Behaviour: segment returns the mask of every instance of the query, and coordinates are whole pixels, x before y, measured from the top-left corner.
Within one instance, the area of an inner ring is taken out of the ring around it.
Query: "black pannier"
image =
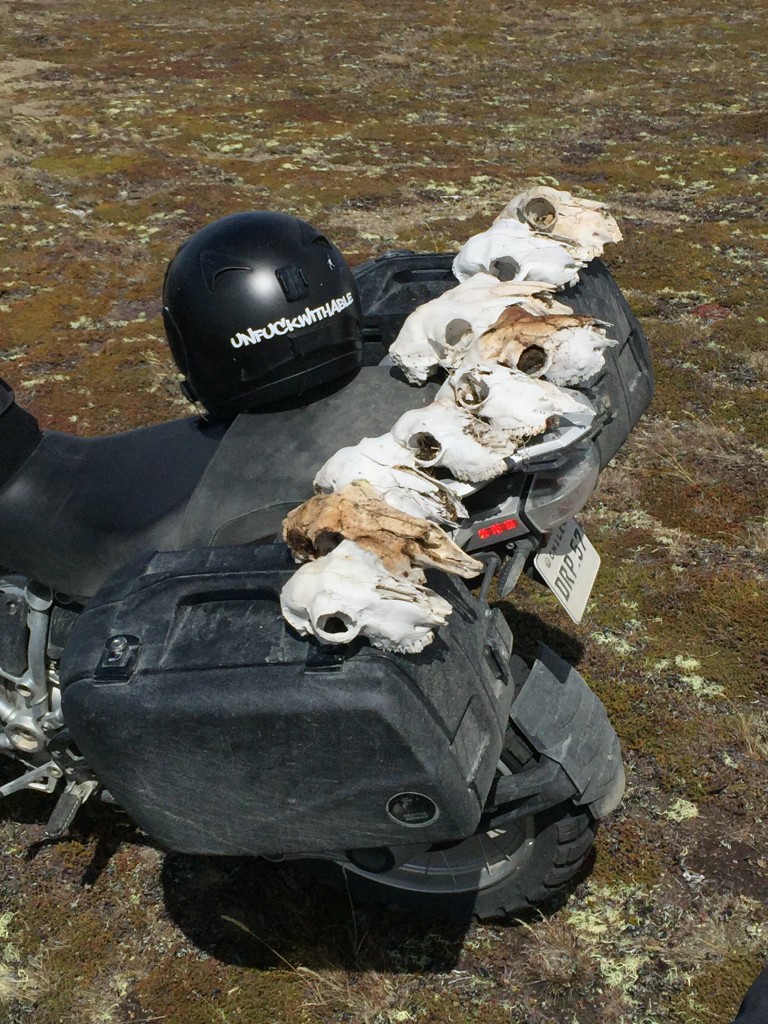
[[[61,664],[64,715],[88,764],[128,814],[155,839],[179,851],[209,854],[278,854],[433,842],[466,836],[476,829],[497,766],[514,691],[517,658],[510,659],[511,637],[502,616],[449,577],[434,573],[428,584],[453,604],[454,612],[431,645],[418,656],[382,652],[361,641],[337,648],[297,637],[280,615],[279,592],[296,568],[286,548],[278,544],[252,548],[240,546],[156,554],[126,566],[100,590],[76,623]]]

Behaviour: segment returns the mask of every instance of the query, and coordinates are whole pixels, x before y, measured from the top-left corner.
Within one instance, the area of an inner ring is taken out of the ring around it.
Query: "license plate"
[[[575,519],[569,519],[552,533],[545,548],[535,555],[534,563],[538,571],[564,608],[576,623],[581,622],[600,564],[600,557]]]

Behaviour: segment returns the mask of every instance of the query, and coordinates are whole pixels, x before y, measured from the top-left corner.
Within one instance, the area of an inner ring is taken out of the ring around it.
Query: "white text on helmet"
[[[296,317],[290,318],[283,317],[259,329],[249,328],[244,332],[237,332],[230,340],[232,347],[237,348],[258,343],[279,336],[283,336],[321,320],[331,317],[352,305],[354,301],[352,293],[348,292],[343,296],[332,300],[320,306],[312,308],[306,307],[305,311]]]

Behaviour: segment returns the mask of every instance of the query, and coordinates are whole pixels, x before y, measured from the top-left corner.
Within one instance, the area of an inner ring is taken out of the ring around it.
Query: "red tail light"
[[[490,526],[481,528],[477,532],[477,537],[481,540],[486,540],[492,537],[496,537],[515,530],[519,527],[519,520],[511,518]]]

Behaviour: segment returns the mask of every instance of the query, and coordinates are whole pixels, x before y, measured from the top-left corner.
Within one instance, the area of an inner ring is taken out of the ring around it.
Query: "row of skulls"
[[[604,244],[622,239],[617,223],[602,204],[540,186],[515,196],[488,230],[470,238],[455,258],[452,271],[460,284],[411,312],[389,352],[410,382],[420,384],[437,373],[445,378],[432,404],[403,414],[388,433],[339,450],[319,470],[314,481],[316,495],[285,517],[283,535],[300,567],[281,591],[282,615],[302,635],[313,635],[324,643],[347,643],[361,635],[380,649],[418,654],[433,640],[435,627],[446,623],[452,605],[426,586],[425,567],[473,578],[483,570],[483,563],[465,553],[448,534],[467,513],[461,499],[509,469],[511,457],[522,445],[550,429],[560,418],[584,412],[584,403],[567,387],[587,381],[604,366],[603,349],[615,343],[605,335],[606,323],[577,314],[553,297],[554,291],[577,282],[579,270],[603,251]]]

